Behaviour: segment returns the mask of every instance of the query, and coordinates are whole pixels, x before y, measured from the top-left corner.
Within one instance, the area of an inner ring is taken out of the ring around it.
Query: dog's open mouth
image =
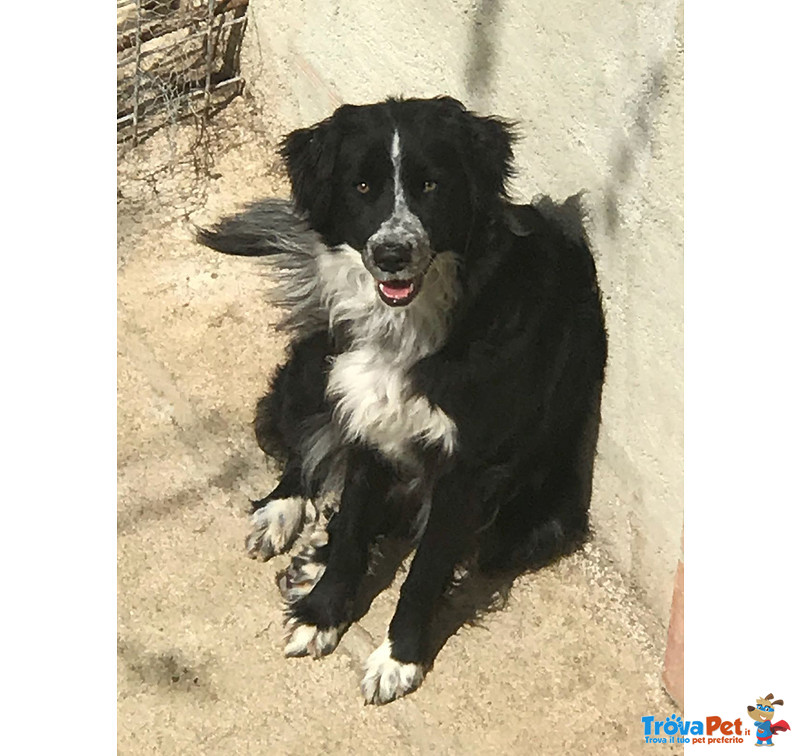
[[[395,307],[408,305],[418,295],[422,283],[421,279],[394,281],[378,281],[377,286],[378,292],[381,298],[387,305]]]

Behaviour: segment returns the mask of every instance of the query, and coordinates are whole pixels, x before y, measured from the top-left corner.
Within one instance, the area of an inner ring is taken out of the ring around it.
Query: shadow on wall
[[[631,180],[637,158],[651,147],[655,130],[654,125],[660,102],[666,90],[666,66],[663,59],[650,66],[643,85],[633,99],[633,121],[626,133],[621,135],[610,157],[611,170],[603,192],[603,214],[607,231],[614,236],[621,225],[620,197]],[[466,89],[477,105],[485,104],[490,92],[496,64],[496,22],[502,12],[502,0],[479,0],[473,14],[466,64],[464,74]]]
[[[488,95],[495,65],[495,42],[494,37],[495,21],[502,11],[502,0],[479,0],[472,22],[465,75],[466,88],[469,94],[482,102]]]
[[[613,236],[618,231],[621,221],[619,206],[621,193],[630,182],[637,157],[651,147],[654,134],[654,125],[659,103],[666,90],[666,75],[663,59],[650,68],[644,84],[634,99],[635,115],[627,135],[621,136],[611,156],[611,172],[604,190],[603,211],[606,229]]]

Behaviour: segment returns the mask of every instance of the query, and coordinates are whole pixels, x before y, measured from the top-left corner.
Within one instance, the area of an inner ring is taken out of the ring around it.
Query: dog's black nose
[[[375,263],[380,269],[389,273],[395,273],[401,270],[411,262],[412,254],[412,245],[409,243],[394,243],[385,243],[376,245],[373,249],[373,258]]]

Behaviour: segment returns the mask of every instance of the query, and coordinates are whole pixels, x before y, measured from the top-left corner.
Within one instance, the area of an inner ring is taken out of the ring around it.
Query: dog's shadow
[[[429,645],[424,662],[427,668],[431,668],[438,654],[449,638],[465,626],[481,627],[483,619],[489,614],[503,609],[507,604],[510,591],[514,581],[527,570],[512,570],[490,574],[482,573],[475,567],[459,569],[438,604],[429,633]],[[387,538],[382,540],[373,555],[369,572],[363,580],[353,605],[353,622],[357,622],[366,615],[376,597],[393,584],[396,578],[406,572],[406,561],[414,548],[409,539]]]

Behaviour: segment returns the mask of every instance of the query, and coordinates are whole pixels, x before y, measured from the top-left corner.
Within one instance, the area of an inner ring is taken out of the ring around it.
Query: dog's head
[[[777,705],[783,705],[783,699],[773,700],[773,694],[769,693],[765,698],[756,698],[756,706],[747,706],[749,716],[754,720],[758,722],[763,721],[770,721],[774,718],[775,711],[774,707]]]
[[[474,115],[455,99],[443,97],[430,100],[391,100],[371,106],[341,106],[332,116],[319,124],[290,133],[280,147],[290,177],[295,205],[330,247],[347,245],[357,250],[375,281],[381,299],[390,306],[404,306],[413,301],[436,254],[449,251],[461,257],[468,252],[470,237],[476,218],[495,211],[506,194],[506,183],[511,173],[513,135],[509,124],[499,119]]]

